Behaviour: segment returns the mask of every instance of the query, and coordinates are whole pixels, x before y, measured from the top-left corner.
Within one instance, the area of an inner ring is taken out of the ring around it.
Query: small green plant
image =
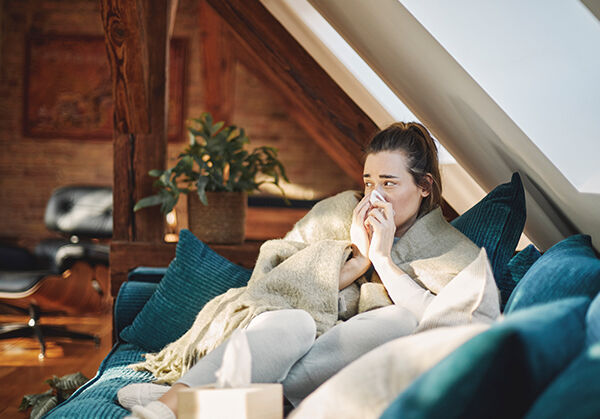
[[[60,377],[55,376],[54,377],[44,381],[52,387],[46,392],[39,394],[30,394],[24,396],[19,407],[19,411],[24,411],[31,407],[30,419],[38,419],[68,398],[75,390],[88,381],[88,378],[79,372],[76,373],[67,375]]]
[[[284,197],[284,192],[279,183],[281,179],[288,181],[284,167],[277,157],[277,151],[274,147],[262,146],[249,151],[244,150],[244,145],[250,142],[244,130],[233,125],[227,126],[222,122],[213,123],[213,117],[208,113],[203,113],[199,118],[191,120],[188,128],[190,143],[179,156],[175,166],[166,170],[153,169],[148,174],[156,179],[153,185],[159,193],[143,198],[136,203],[134,211],[147,207],[160,205],[162,214],[169,213],[178,201],[180,194],[188,194],[195,190],[201,202],[207,204],[206,191],[225,192],[255,191],[264,183],[271,183],[278,187]],[[268,180],[257,180],[257,174],[265,174]]]

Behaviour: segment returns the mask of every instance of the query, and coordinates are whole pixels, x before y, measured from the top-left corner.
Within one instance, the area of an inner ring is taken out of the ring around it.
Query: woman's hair
[[[441,205],[442,184],[439,170],[438,151],[434,141],[428,131],[422,124],[414,122],[397,122],[378,132],[371,140],[365,150],[365,155],[373,154],[384,151],[399,151],[404,153],[408,165],[407,169],[412,176],[416,185],[430,191],[429,195],[423,199],[417,216],[421,216]]]

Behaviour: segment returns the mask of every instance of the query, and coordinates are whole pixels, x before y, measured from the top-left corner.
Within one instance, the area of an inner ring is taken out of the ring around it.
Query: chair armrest
[[[108,266],[109,262],[109,246],[100,244],[90,243],[79,243],[75,244],[68,244],[61,247],[55,252],[54,261],[55,264],[61,272],[71,267],[76,261],[83,261],[93,265],[99,264]]]
[[[114,304],[113,326],[114,342],[118,341],[120,332],[127,326],[131,324],[147,302],[156,290],[157,284],[152,282],[128,281],[122,284],[119,291]]]
[[[129,272],[128,277],[128,281],[149,282],[156,283],[160,282],[160,281],[167,271],[167,267],[138,267]]]
[[[82,242],[74,243],[61,239],[48,239],[39,243],[35,249],[35,253],[38,259],[45,261],[51,270],[56,274],[60,274],[71,267],[76,262],[83,261],[93,265],[99,264],[108,266],[109,262],[109,245],[90,242]]]

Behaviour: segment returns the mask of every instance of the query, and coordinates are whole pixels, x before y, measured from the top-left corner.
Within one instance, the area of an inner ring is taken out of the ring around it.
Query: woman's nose
[[[385,195],[377,188],[375,188],[371,193],[371,202],[378,201],[386,201]]]

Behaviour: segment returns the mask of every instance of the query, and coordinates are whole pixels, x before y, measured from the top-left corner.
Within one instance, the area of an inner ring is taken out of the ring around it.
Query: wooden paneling
[[[118,241],[112,240],[110,252],[110,265],[111,295],[116,296],[122,283],[126,281],[129,271],[138,266],[157,267],[166,267],[175,256],[175,243]]]
[[[73,183],[111,186],[113,174],[113,146],[110,141],[99,141],[93,138],[53,139],[25,137],[23,133],[22,112],[23,108],[25,54],[25,40],[29,34],[104,36],[99,0],[7,0],[2,3],[2,48],[0,52],[0,174],[0,240],[21,243],[31,248],[43,238],[57,236],[46,229],[43,221],[45,205],[54,188]],[[246,128],[251,140],[250,147],[265,145],[277,146],[292,183],[288,191],[290,198],[321,198],[356,185],[321,149],[311,138],[310,134],[290,115],[286,97],[259,72],[238,64],[235,68],[234,110],[231,122]],[[202,71],[203,63],[199,8],[198,0],[179,0],[173,32],[174,38],[187,40],[184,118],[198,117],[206,108]],[[179,142],[170,142],[168,146],[169,165],[185,145],[185,137]],[[126,212],[116,217],[127,225],[128,209],[134,204],[134,197],[129,197],[129,203],[123,207]],[[129,147],[129,136],[118,142],[119,147]],[[114,162],[114,166],[125,166],[130,162],[126,159]],[[116,189],[125,187],[131,180],[114,184]],[[64,63],[65,75],[69,70],[69,63]],[[125,230],[125,236],[133,234]]]
[[[232,123],[235,89],[235,64],[234,47],[231,40],[231,35],[227,26],[215,11],[205,1],[201,0],[199,4],[199,28],[201,36],[202,54],[202,76],[204,91],[205,110],[211,113],[215,121],[225,121],[230,124]]]
[[[292,229],[295,223],[305,215],[308,211],[307,209],[289,208],[250,207],[249,206],[246,217],[246,240],[264,240],[276,238],[282,238],[286,233]]]
[[[237,36],[239,43],[245,47],[251,56],[252,65],[261,68],[270,81],[291,103],[295,104],[298,114],[296,118],[327,153],[351,178],[360,181],[362,177],[362,146],[377,130],[376,125],[347,95],[262,5],[259,0],[208,0],[209,4],[217,11]]]

